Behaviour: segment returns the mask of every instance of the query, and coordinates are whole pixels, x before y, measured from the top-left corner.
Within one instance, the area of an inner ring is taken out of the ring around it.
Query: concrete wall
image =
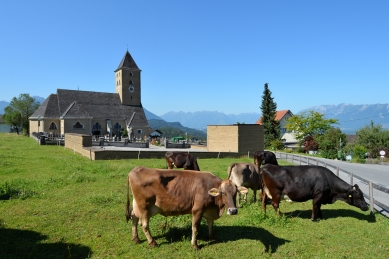
[[[264,150],[264,137],[263,126],[258,124],[235,124],[233,125],[214,125],[207,126],[207,146],[209,152],[235,152],[241,155],[247,154],[249,152],[254,152],[260,150]]]

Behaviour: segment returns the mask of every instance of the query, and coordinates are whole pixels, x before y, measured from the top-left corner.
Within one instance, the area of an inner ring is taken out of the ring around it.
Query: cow
[[[254,164],[258,165],[259,167],[263,164],[269,164],[278,165],[277,158],[276,160],[276,156],[273,152],[267,151],[255,151],[254,154]]]
[[[198,165],[197,160],[194,156],[188,153],[180,152],[171,152],[169,151],[165,153],[165,156],[168,169],[173,169],[174,165],[177,168],[184,168],[184,170],[193,170],[200,171],[200,169]]]
[[[214,221],[222,216],[225,209],[228,215],[235,215],[239,212],[235,204],[236,193],[247,193],[247,188],[243,187],[238,187],[229,180],[223,180],[211,173],[191,170],[154,169],[138,166],[133,169],[128,175],[127,184],[127,193],[126,216],[127,222],[132,219],[132,240],[136,243],[140,243],[137,228],[139,222],[151,248],[158,245],[152,236],[149,229],[149,221],[152,216],[159,214],[165,216],[175,216],[187,214],[192,214],[192,236],[191,243],[196,250],[199,249],[196,237],[203,216],[207,221],[210,239],[214,239],[213,226]],[[131,208],[129,193],[132,189],[133,201],[133,208]]]
[[[256,200],[256,192],[261,189],[261,180],[259,168],[257,165],[251,163],[247,163],[241,162],[243,163],[233,163],[228,167],[227,171],[228,177],[227,179],[231,180],[235,185],[239,186],[243,186],[247,188],[251,188],[254,193],[254,203]],[[237,206],[240,207],[240,202],[241,196],[238,192],[238,199]],[[244,201],[247,202],[247,192],[244,196]]]
[[[262,182],[262,208],[266,212],[266,201],[267,197],[273,199],[271,203],[278,214],[282,214],[279,210],[279,205],[281,198],[285,199],[289,201],[302,202],[312,199],[313,204],[311,220],[315,221],[319,218],[323,218],[321,208],[321,204],[331,204],[338,200],[340,200],[359,208],[363,211],[368,210],[368,206],[364,199],[362,192],[356,184],[353,186],[347,183],[334,174],[331,170],[321,166],[304,165],[300,166],[279,166],[267,164],[261,168]]]

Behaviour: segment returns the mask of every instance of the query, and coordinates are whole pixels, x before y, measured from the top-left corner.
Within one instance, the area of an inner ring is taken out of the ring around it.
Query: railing
[[[275,152],[277,159],[279,159],[294,163],[301,165],[319,165],[336,171],[336,175],[341,178],[340,173],[344,174],[350,178],[350,184],[353,185],[354,183],[354,179],[356,179],[361,183],[368,186],[368,194],[364,193],[364,197],[369,200],[370,204],[370,209],[372,213],[374,210],[374,204],[385,210],[389,213],[389,204],[385,204],[373,198],[373,189],[384,194],[389,194],[389,189],[380,185],[363,178],[355,175],[352,173],[338,167],[319,160],[308,156],[299,155],[287,153],[279,152]],[[386,199],[389,200],[389,195]]]

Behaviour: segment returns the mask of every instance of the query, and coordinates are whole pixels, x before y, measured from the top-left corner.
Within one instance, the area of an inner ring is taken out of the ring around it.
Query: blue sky
[[[2,1],[0,11],[0,100],[8,101],[22,93],[44,97],[56,92],[56,88],[104,92],[115,92],[114,72],[128,48],[142,73],[142,105],[148,110],[160,116],[170,111],[194,112],[199,111],[217,111],[229,114],[252,112],[261,113],[260,108],[264,86],[267,82],[279,110],[288,109],[295,113],[312,106],[344,103],[355,104],[389,103],[389,1],[253,1],[205,0],[189,1],[150,0],[134,1]]]

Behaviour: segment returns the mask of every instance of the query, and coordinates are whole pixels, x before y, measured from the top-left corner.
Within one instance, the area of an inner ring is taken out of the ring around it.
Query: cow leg
[[[137,227],[139,222],[139,218],[133,213],[132,214],[132,239],[134,243],[139,244],[140,242],[140,240],[138,236],[138,232]]]
[[[319,218],[323,218],[322,215],[321,208],[321,204],[318,202],[314,200],[313,203],[312,214],[311,219],[312,221],[316,221],[318,217]]]
[[[196,251],[197,250],[199,249],[199,248],[197,244],[197,238],[198,230],[200,226],[202,216],[200,212],[192,211],[192,236],[191,243]]]
[[[256,201],[256,194],[257,196],[256,192],[257,194],[257,189],[253,189],[254,199],[254,204]]]
[[[209,234],[209,236],[210,240],[214,240],[214,235],[213,230],[214,220],[208,219],[207,219]]]
[[[261,196],[262,208],[265,213],[266,213],[266,212],[267,196],[265,191],[262,190]]]
[[[278,194],[277,196],[273,196],[272,198],[272,202],[271,203],[273,207],[279,216],[282,216],[282,214],[280,210],[279,209],[280,197]]]
[[[147,216],[142,219],[144,220],[141,220],[141,223],[143,231],[147,239],[150,246],[152,247],[156,247],[157,245],[156,241],[155,241],[150,232],[149,227],[149,217]]]

